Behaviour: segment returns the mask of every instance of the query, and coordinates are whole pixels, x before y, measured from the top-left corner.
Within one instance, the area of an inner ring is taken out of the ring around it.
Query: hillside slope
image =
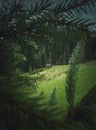
[[[46,69],[42,72],[39,73],[39,75],[43,75],[44,77],[39,80],[38,83],[39,87],[38,89],[38,93],[41,93],[43,90],[45,100],[49,101],[50,94],[55,87],[57,91],[56,100],[57,98],[57,104],[61,106],[67,106],[66,96],[65,91],[65,84],[66,76],[68,68],[68,66],[64,65],[60,66],[53,66],[52,68]],[[83,96],[90,90],[90,88],[94,86],[95,83],[96,85],[96,61],[91,61],[80,65],[80,67],[77,79],[76,86],[76,90],[75,103],[78,103]]]
[[[95,85],[96,85],[96,60],[94,61],[86,62],[86,63],[81,65],[79,71],[78,78],[76,84],[76,93],[75,102],[79,102],[80,100],[90,89],[92,87]]]

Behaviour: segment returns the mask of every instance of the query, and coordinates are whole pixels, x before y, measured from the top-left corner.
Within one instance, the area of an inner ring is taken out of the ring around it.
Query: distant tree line
[[[23,53],[26,58],[25,62],[23,62],[21,69],[21,70],[25,71],[29,71],[30,66],[34,71],[34,69],[46,67],[44,66],[49,63],[53,65],[61,65],[68,64],[68,62],[73,51],[73,50],[77,44],[78,41],[80,40],[78,35],[77,40],[71,33],[71,37],[69,33],[69,35],[67,39],[66,38],[64,33],[66,33],[67,32],[62,32],[62,29],[60,30],[55,29],[53,34],[55,34],[52,37],[51,33],[53,32],[48,32],[48,29],[46,32],[48,33],[44,35],[44,38],[41,34],[37,39],[34,37],[33,36],[32,41],[29,41],[29,48],[28,46],[21,48]],[[88,61],[96,59],[96,37],[93,37],[91,35],[85,45],[85,51],[82,62]],[[24,47],[24,44],[23,45]]]
[[[95,60],[96,58],[96,36],[92,36],[94,37],[91,37],[85,46],[84,60],[85,61]]]

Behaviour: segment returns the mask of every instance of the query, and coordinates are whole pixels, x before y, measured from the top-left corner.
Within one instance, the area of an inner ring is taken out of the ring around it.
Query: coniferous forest
[[[96,63],[96,22],[88,16],[92,15],[96,7],[96,0],[65,0],[61,2],[59,1],[43,0],[36,2],[29,2],[25,0],[1,0],[0,3],[0,130],[96,130]]]

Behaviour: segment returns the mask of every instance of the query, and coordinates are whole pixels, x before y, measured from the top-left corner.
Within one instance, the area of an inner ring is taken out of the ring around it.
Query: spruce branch
[[[77,78],[79,67],[79,65],[82,59],[82,56],[84,52],[84,42],[82,45],[82,42],[79,42],[75,48],[69,61],[69,68],[66,80],[65,91],[66,89],[66,96],[68,104],[68,113],[66,119],[66,120],[70,120],[70,116],[74,107],[74,103],[75,95],[76,86],[75,83]]]
[[[75,13],[79,14],[79,15],[83,13],[87,13],[87,9],[89,8],[90,9],[94,8],[96,4],[96,0],[66,0],[64,1],[63,1],[59,4],[56,5],[54,11],[55,14],[58,14],[66,12],[67,13],[68,12],[72,13],[72,11]]]
[[[88,0],[89,2],[85,1],[87,0],[81,1],[77,1],[79,2],[73,1],[69,1],[69,2],[66,0],[66,3],[58,5],[57,3],[57,7],[52,6],[51,8],[52,4],[50,1],[44,0],[35,4],[36,5],[27,6],[29,7],[25,8],[23,0],[21,1],[17,1],[13,0],[15,1],[5,1],[1,2],[2,6],[0,8],[0,36],[3,37],[12,37],[14,38],[19,36],[20,35],[28,35],[39,32],[38,31],[38,27],[39,27],[43,24],[52,24],[56,26],[66,26],[73,30],[77,30],[88,31],[90,26],[93,26],[95,23],[92,22],[88,19],[78,17],[78,9],[74,7],[76,7],[78,6],[80,12],[81,9],[82,13],[81,13],[82,15],[84,11],[82,10],[81,5],[85,7],[88,5],[95,4],[95,1],[93,0],[93,4],[90,0]],[[73,12],[69,10],[73,8]],[[75,8],[77,11],[77,13],[75,13]]]
[[[85,129],[91,130],[95,130],[96,128],[96,85],[94,85],[89,91],[81,100],[73,109],[67,120],[68,123],[68,120],[70,124],[71,123],[73,122],[73,127],[75,122],[75,124],[79,122],[80,123],[82,124]]]

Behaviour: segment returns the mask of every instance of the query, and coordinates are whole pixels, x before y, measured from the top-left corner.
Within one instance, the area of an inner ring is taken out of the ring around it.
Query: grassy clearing
[[[80,100],[90,89],[92,87],[96,84],[96,61],[90,61],[92,62],[88,62],[86,63],[81,65],[79,71],[78,78],[76,84],[76,92],[75,103],[78,103]]]
[[[65,89],[64,90],[65,83],[66,75],[68,68],[69,67],[64,65],[62,66],[53,66],[52,68],[48,69],[47,69],[39,74],[43,74],[45,75],[43,81],[42,79],[39,81],[38,82],[39,87],[37,91],[38,91],[38,93],[42,92],[43,91],[44,93],[44,97],[46,98],[47,102],[53,89],[56,88],[57,90],[57,96],[56,94],[57,101],[57,105],[61,106],[63,106],[61,105],[66,106],[66,102]]]
[[[61,106],[62,108],[63,106],[66,111],[67,105],[65,90],[65,84],[66,76],[68,68],[68,66],[66,65],[63,65],[59,66],[53,66],[53,67],[48,69],[44,69],[44,71],[38,73],[33,75],[29,75],[33,77],[39,77],[37,76],[41,77],[37,82],[39,86],[37,90],[36,94],[41,94],[43,91],[45,101],[47,102],[49,99],[51,93],[55,86],[57,90],[56,100],[57,98],[57,105]],[[77,80],[76,85],[76,90],[75,103],[78,103],[83,96],[89,91],[91,87],[93,87],[94,84],[96,84],[96,61],[90,61],[92,62],[88,62],[80,65],[80,67]],[[27,93],[30,98],[34,95],[33,94],[31,90],[31,88],[25,88],[25,89],[23,88],[24,93]]]
[[[44,78],[38,81],[38,83],[39,87],[37,91],[39,92],[37,93],[39,93],[43,91],[44,93],[44,97],[45,97],[47,101],[52,91],[55,86],[57,89],[57,97],[56,95],[57,100],[57,104],[61,106],[64,106],[66,110],[67,103],[66,100],[65,87],[66,73],[67,75],[68,66],[64,65],[60,66],[53,66],[53,67],[49,69],[45,69],[44,71],[39,73],[41,76],[43,73],[44,77]],[[83,96],[89,91],[91,87],[93,87],[94,84],[96,84],[96,61],[90,61],[92,62],[88,62],[80,65],[80,67],[77,80],[76,85],[76,90],[75,103],[78,103]]]

